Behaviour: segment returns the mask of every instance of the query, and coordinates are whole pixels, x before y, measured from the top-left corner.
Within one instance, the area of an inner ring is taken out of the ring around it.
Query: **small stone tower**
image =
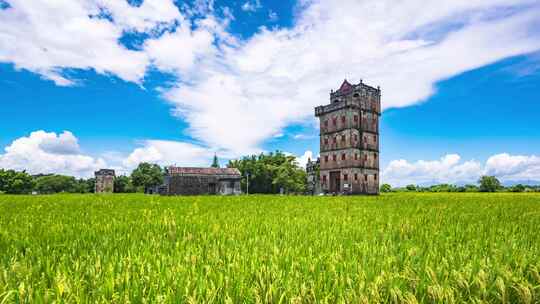
[[[315,115],[320,121],[320,179],[323,191],[330,193],[363,194],[379,194],[379,118],[381,114],[381,92],[379,88],[375,88],[362,83],[354,85],[345,80],[339,90],[330,92],[330,104],[315,108]]]
[[[99,169],[101,170],[95,172],[95,193],[110,193],[114,192],[114,187],[115,171],[111,169]]]

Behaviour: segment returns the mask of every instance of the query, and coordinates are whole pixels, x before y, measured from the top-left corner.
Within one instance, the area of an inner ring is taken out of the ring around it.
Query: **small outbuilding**
[[[95,193],[110,193],[114,192],[114,188],[115,172],[113,169],[100,169],[99,171],[95,171]]]
[[[172,167],[167,167],[164,179],[164,184],[156,189],[159,194],[166,195],[199,195],[203,194],[216,195],[238,195],[242,193],[240,185],[241,179],[241,174],[239,170],[235,168],[218,168]]]

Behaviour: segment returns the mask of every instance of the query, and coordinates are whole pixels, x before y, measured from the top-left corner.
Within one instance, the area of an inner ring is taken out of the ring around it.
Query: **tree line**
[[[36,193],[43,194],[66,193],[93,193],[95,190],[95,178],[77,178],[70,176],[55,174],[45,174],[31,175],[24,171],[20,172],[13,170],[8,170],[0,169],[0,193],[13,194],[25,194]],[[141,163],[130,175],[124,175],[116,176],[114,183],[114,193],[127,193],[144,192],[149,185],[160,184],[163,179],[163,170],[159,165],[145,163]]]
[[[247,156],[240,159],[228,161],[227,167],[239,169],[242,175],[241,186],[243,192],[247,192],[249,183],[249,193],[268,194],[282,193],[287,194],[306,194],[307,184],[306,172],[297,162],[295,157],[276,150],[276,152]],[[0,193],[13,194],[29,194],[35,192],[40,194],[67,193],[93,193],[95,188],[95,178],[77,178],[70,176],[54,174],[42,175],[31,175],[23,171],[22,172],[0,169]],[[450,184],[441,184],[429,186],[409,185],[402,187],[395,188],[388,184],[382,184],[380,188],[381,193],[396,192],[540,192],[540,186],[519,185],[504,187],[495,176],[482,176],[479,180],[477,185],[472,184],[459,186]],[[162,184],[166,169],[156,164],[146,163],[140,163],[130,175],[121,175],[116,177],[114,183],[114,193],[127,193],[144,192],[148,189]],[[219,167],[217,156],[214,157],[211,167]]]
[[[511,186],[503,186],[501,182],[494,176],[483,176],[478,180],[478,184],[470,184],[459,186],[451,184],[440,184],[428,186],[422,186],[411,184],[404,187],[393,188],[390,184],[385,184],[381,185],[380,190],[382,193],[397,192],[540,192],[540,185],[533,186],[529,185],[518,184]]]
[[[230,160],[226,167],[239,169],[242,175],[241,186],[243,191],[247,192],[249,180],[249,193],[272,194],[282,193],[293,194],[303,194],[306,190],[306,171],[297,163],[296,157],[277,151],[272,153],[247,156],[237,160]],[[95,178],[77,178],[70,176],[56,174],[38,175],[31,175],[23,171],[6,170],[0,169],[0,193],[15,194],[29,194],[35,192],[40,194],[67,193],[93,193],[95,189]],[[114,193],[125,193],[144,192],[148,189],[162,184],[166,168],[150,163],[140,163],[130,175],[121,175],[116,177],[114,183]],[[218,156],[214,156],[211,167],[219,168]]]

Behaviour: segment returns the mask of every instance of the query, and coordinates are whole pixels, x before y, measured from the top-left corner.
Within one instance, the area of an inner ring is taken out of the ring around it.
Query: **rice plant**
[[[401,193],[370,197],[289,197],[285,196],[195,197],[164,197],[137,195],[100,195],[0,196],[0,303],[315,303],[540,303],[540,194],[417,194]]]

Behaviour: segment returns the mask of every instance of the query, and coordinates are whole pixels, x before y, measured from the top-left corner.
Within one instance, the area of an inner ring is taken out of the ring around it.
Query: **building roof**
[[[195,167],[174,167],[172,166],[168,168],[168,173],[172,175],[225,175],[236,176],[240,177],[241,175],[240,171],[236,168],[215,168],[211,167],[207,168]]]
[[[95,171],[95,175],[110,175],[114,176],[115,174],[115,170],[111,169],[100,169],[99,171]]]
[[[353,85],[352,85],[345,79],[340,88],[337,92],[340,94],[346,94],[352,90],[353,89]]]

